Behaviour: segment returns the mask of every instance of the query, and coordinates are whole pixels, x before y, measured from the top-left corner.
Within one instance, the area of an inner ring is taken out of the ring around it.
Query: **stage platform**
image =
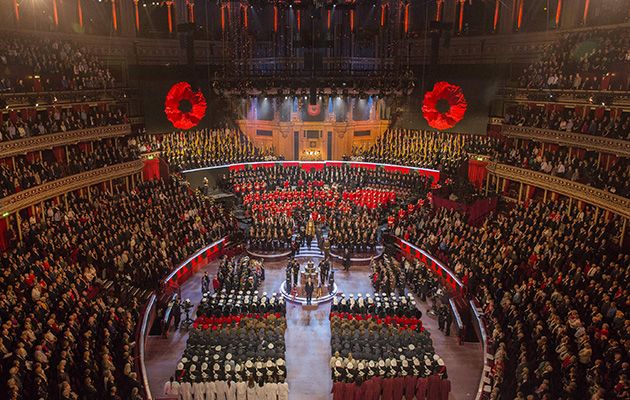
[[[293,303],[297,303],[302,305],[306,305],[306,297],[304,297],[297,295],[294,296],[286,290],[286,282],[282,282],[280,288],[280,292],[285,299],[285,300]],[[320,297],[313,296],[311,304],[316,305],[327,302],[331,300],[335,297],[338,292],[338,287],[336,283],[333,283],[333,287],[331,293],[326,293]]]
[[[369,265],[372,258],[379,259],[384,253],[384,246],[378,245],[375,252],[356,253],[351,253],[351,257],[350,260],[353,265]],[[336,262],[342,263],[344,259],[343,253],[339,253],[333,250],[331,253],[331,258]]]
[[[275,252],[255,251],[246,249],[247,254],[251,257],[261,259],[269,262],[276,261],[280,261],[286,259],[290,256],[291,252],[290,250],[285,251],[281,252]]]
[[[280,261],[286,259],[288,259],[291,254],[290,250],[279,252],[274,252],[256,251],[247,249],[246,252],[251,257],[261,259],[265,261]],[[384,254],[384,246],[378,245],[374,253],[367,252],[363,253],[355,253],[351,254],[351,263],[354,265],[369,265],[371,258],[378,259]],[[304,245],[295,256],[295,258],[314,258],[312,259],[324,258],[324,253],[320,249],[313,245],[310,250]],[[330,251],[331,261],[338,263],[342,263],[344,258],[342,253],[337,253],[334,251]]]

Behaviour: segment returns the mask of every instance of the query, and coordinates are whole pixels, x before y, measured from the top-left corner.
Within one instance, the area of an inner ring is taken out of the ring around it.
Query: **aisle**
[[[290,400],[330,400],[332,383],[328,364],[330,357],[330,330],[329,321],[330,303],[320,305],[317,310],[307,311],[297,304],[287,303],[286,358],[290,391]],[[450,399],[462,400],[474,398],[482,365],[480,345],[475,343],[458,344],[455,336],[445,337],[437,328],[437,321],[426,315],[427,304],[418,302],[423,314],[423,324],[431,333],[436,351],[446,362],[453,385]],[[165,339],[158,337],[150,337],[147,342],[146,363],[149,381],[154,398],[161,398],[163,384],[173,372],[185,346],[189,334],[184,330],[178,330]],[[342,293],[373,293],[370,282],[368,267],[353,266],[350,273],[339,269],[340,265],[335,262],[335,277]],[[217,261],[205,266],[182,286],[182,296],[197,304],[201,298],[200,281],[203,272],[216,273]],[[266,263],[266,279],[259,291],[270,294],[276,292],[284,278],[284,262]]]
[[[291,400],[322,400],[331,398],[330,393],[332,386],[332,382],[328,365],[330,357],[330,326],[328,317],[330,310],[330,305],[320,305],[317,310],[309,311],[303,310],[301,306],[293,304],[287,304],[287,329],[285,337],[287,349],[286,357]]]
[[[331,336],[329,318],[331,303],[321,304],[317,310],[309,311],[303,309],[299,305],[288,303],[287,308],[287,330],[285,336],[287,350],[286,355],[290,393],[290,400],[328,400],[332,398],[331,394],[332,382],[329,365],[331,355],[330,340]],[[336,281],[340,288],[347,293],[371,292],[368,267],[353,267],[349,273],[338,269],[335,272]],[[341,265],[335,264],[337,269]]]

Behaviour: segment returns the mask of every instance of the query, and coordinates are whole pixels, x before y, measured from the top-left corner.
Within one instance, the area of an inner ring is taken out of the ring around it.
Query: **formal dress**
[[[343,395],[343,399],[346,400],[355,400],[355,398],[356,384],[352,382],[348,383],[344,383]]]
[[[344,392],[345,384],[342,382],[336,382],[334,383],[333,384],[332,390],[333,396],[333,400],[344,400]]]
[[[427,392],[427,399],[430,400],[439,400],[440,398],[440,384],[441,378],[437,375],[432,375],[428,377]]]
[[[407,400],[411,400],[414,398],[416,390],[417,377],[416,377],[412,375],[408,375],[404,378],[405,380],[405,399]]]
[[[220,381],[216,381],[217,400],[223,400],[226,398],[227,386],[227,382],[222,380],[218,380]]]
[[[440,383],[440,400],[448,400],[450,391],[451,391],[451,384],[450,380],[446,379],[442,379]]]
[[[258,386],[255,384],[253,387],[247,386],[246,392],[247,394],[247,400],[256,400],[260,398],[257,395],[257,390]]]
[[[205,399],[208,400],[216,400],[216,395],[217,391],[215,381],[205,382]]]
[[[165,383],[164,390],[164,394],[179,398],[180,390],[180,383],[176,381],[170,382],[170,381]]]
[[[368,386],[366,382],[365,382],[360,385],[356,385],[355,391],[354,400],[363,400],[367,399],[367,392]]]
[[[231,381],[226,384],[226,400],[236,400],[236,386],[235,382]]]
[[[404,395],[405,385],[405,381],[404,377],[400,376],[395,378],[394,377],[394,381],[393,396],[394,400],[402,400],[402,399]]]
[[[383,381],[382,388],[383,386],[382,395],[382,399],[385,400],[393,400],[394,398],[394,390],[395,382],[394,378],[384,378]]]
[[[266,400],[276,400],[277,398],[277,384],[275,383],[267,383],[264,385],[265,399]]]
[[[192,386],[190,382],[183,382],[181,385],[180,392],[182,400],[192,400]]]
[[[372,390],[374,397],[370,400],[379,400],[381,396],[383,389],[383,378],[379,376],[375,376],[370,380],[373,382],[373,386]]]
[[[278,396],[278,400],[288,400],[289,396],[289,388],[288,383],[284,382],[285,383],[278,383],[278,392],[277,390]]]
[[[256,388],[256,399],[259,400],[266,400],[265,387],[266,386],[259,386],[257,383]]]
[[[247,400],[247,383],[240,381],[242,382],[238,382],[235,384],[236,388],[236,399],[239,400]]]
[[[196,382],[192,384],[192,390],[194,397],[195,400],[204,400],[205,396],[205,384],[201,382]]]
[[[417,379],[416,388],[416,400],[425,400],[426,398],[428,383],[428,379],[426,378],[419,378]]]

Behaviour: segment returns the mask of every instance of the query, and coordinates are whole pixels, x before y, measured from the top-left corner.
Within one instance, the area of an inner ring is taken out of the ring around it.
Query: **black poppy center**
[[[181,112],[187,113],[191,111],[192,109],[192,104],[189,100],[185,99],[181,100],[178,107]]]
[[[447,100],[445,99],[441,99],[437,101],[436,106],[436,110],[440,112],[441,113],[445,113],[449,111],[450,107],[450,106]]]

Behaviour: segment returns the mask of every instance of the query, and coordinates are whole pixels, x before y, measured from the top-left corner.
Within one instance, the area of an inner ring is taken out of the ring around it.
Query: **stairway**
[[[300,247],[299,251],[300,252],[296,254],[296,257],[319,257],[323,258],[324,254],[323,255],[323,251],[320,250],[318,242],[316,236],[312,241],[310,250],[306,244],[306,243]]]

